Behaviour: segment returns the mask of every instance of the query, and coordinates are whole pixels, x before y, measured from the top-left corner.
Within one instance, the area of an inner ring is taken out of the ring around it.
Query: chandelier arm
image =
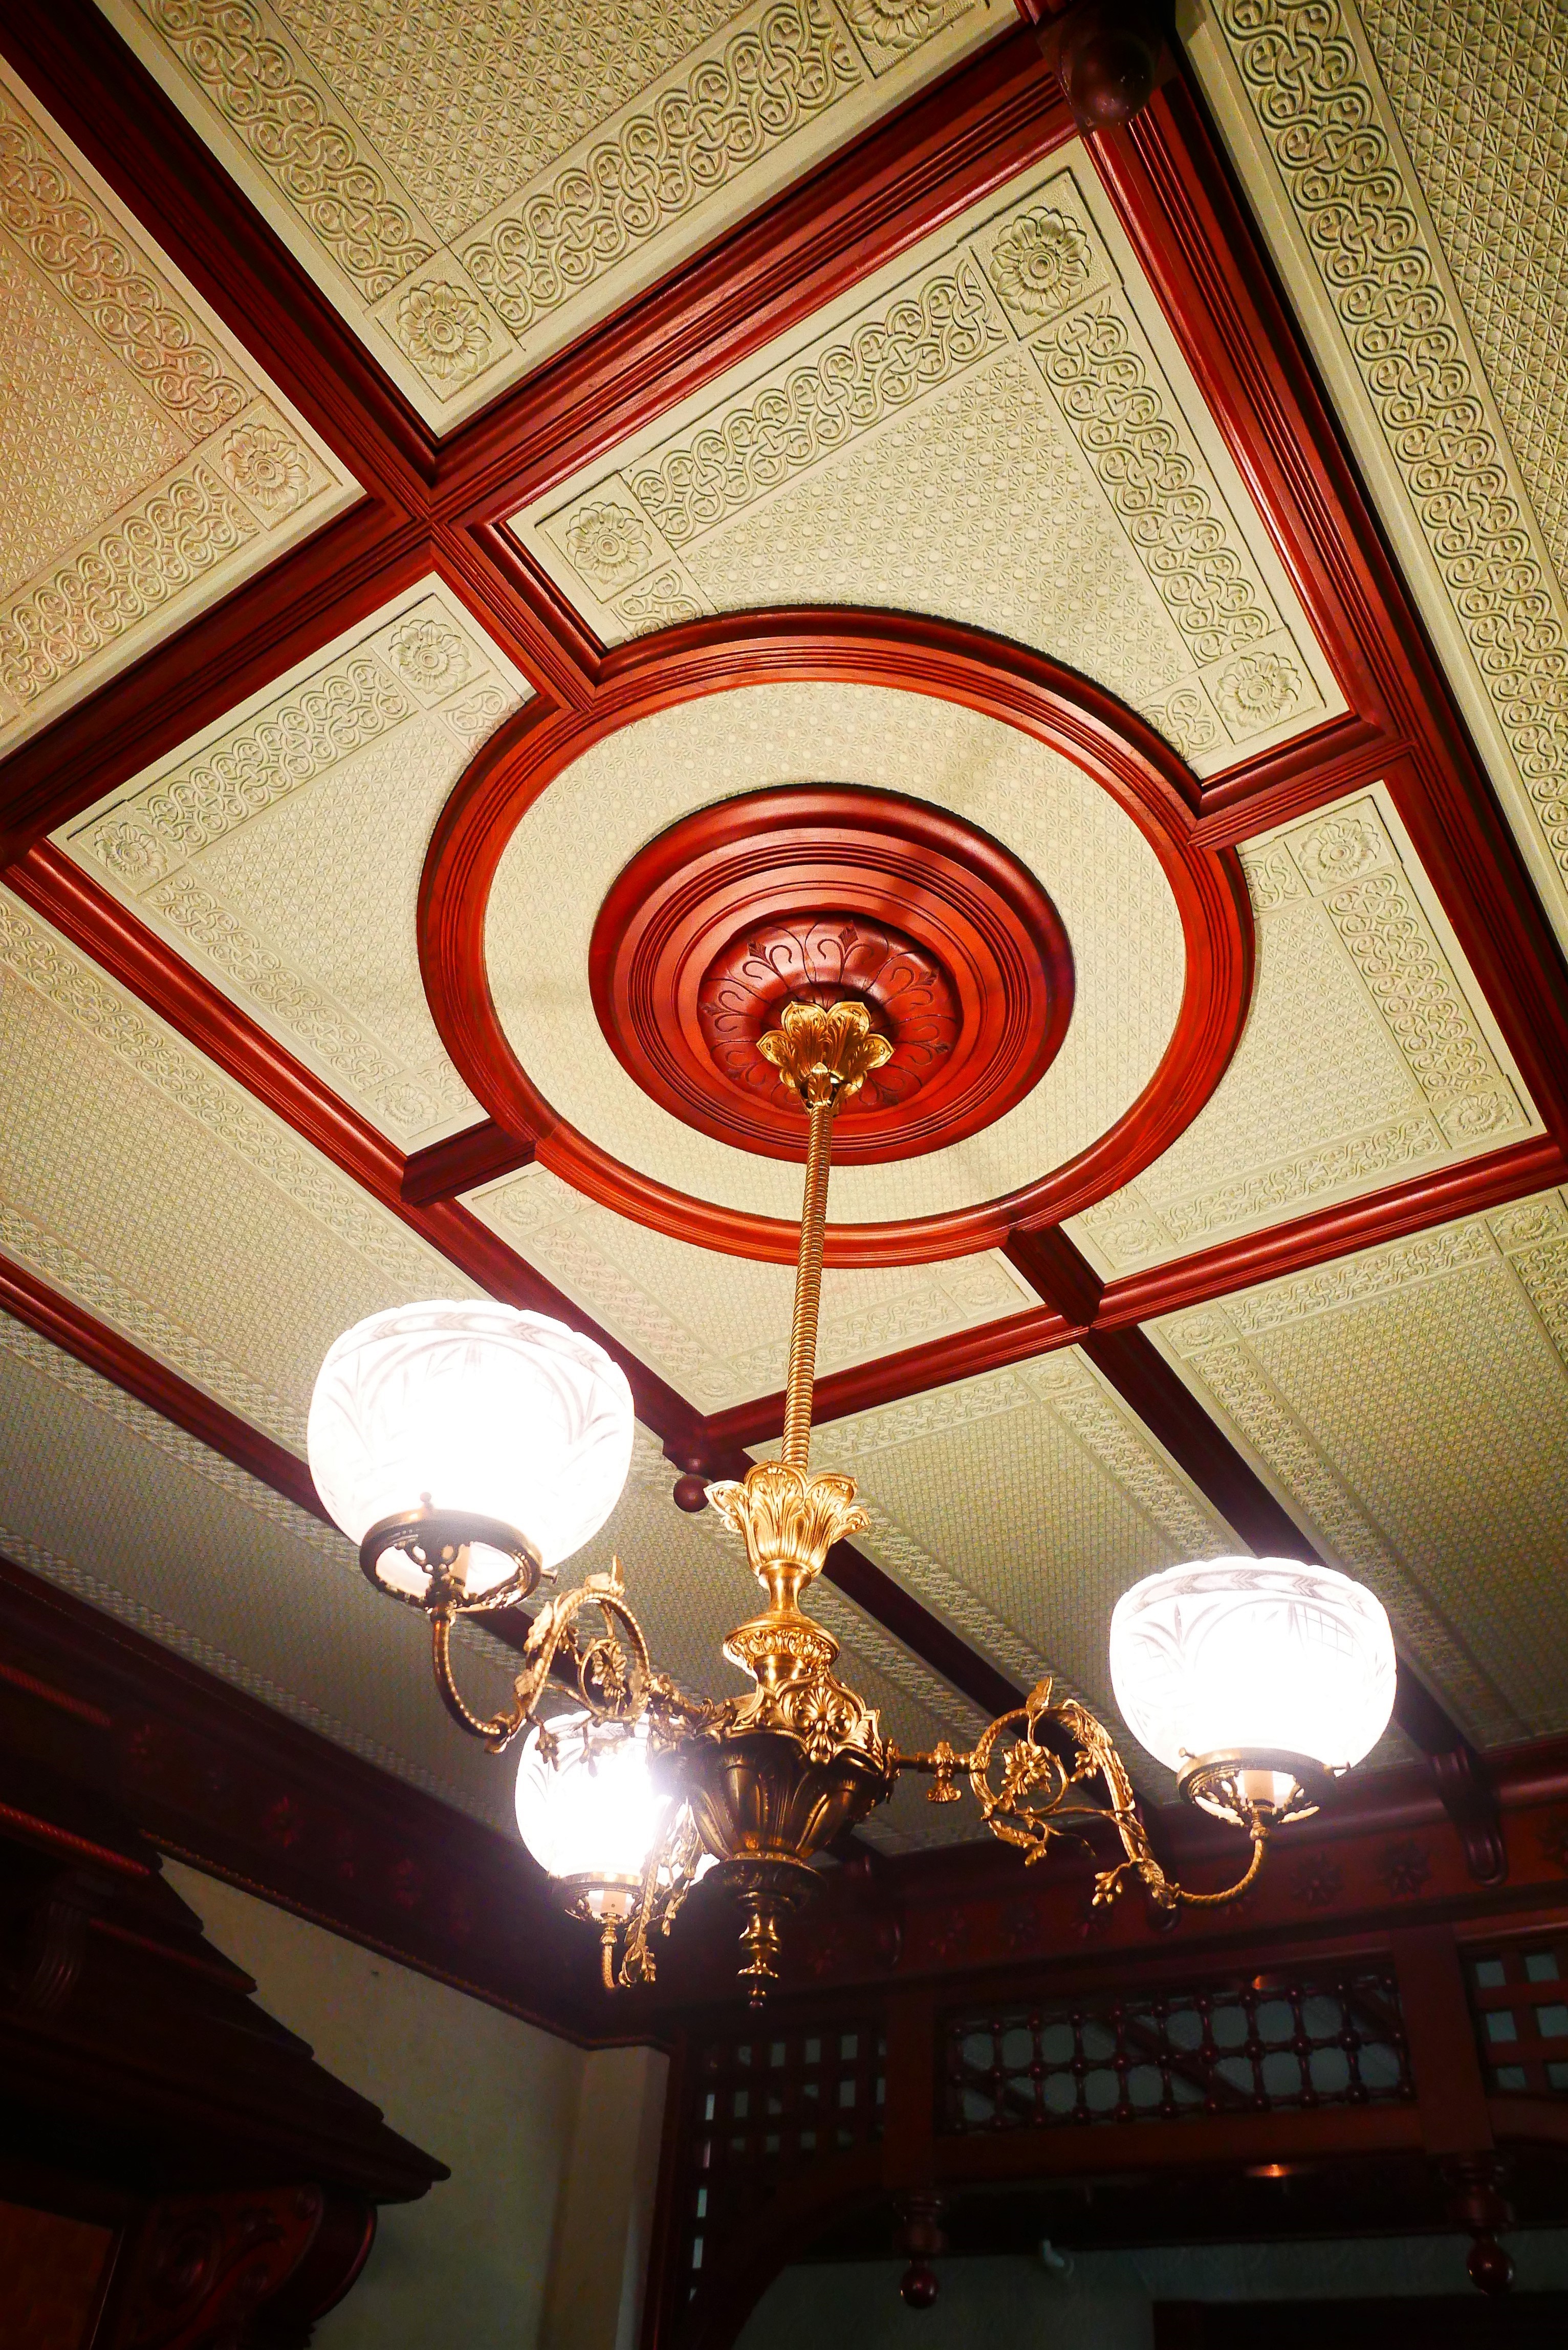
[[[652,1931],[667,1936],[694,1882],[701,1848],[688,1810],[681,1804],[667,1832],[656,1843],[644,1867],[637,1907],[627,1922],[626,1940],[616,1980],[621,1988],[656,1981],[656,1966],[649,1938]]]
[[[433,1671],[439,1695],[450,1716],[468,1733],[483,1741],[494,1753],[504,1752],[527,1720],[527,1710],[517,1699],[503,1711],[489,1717],[474,1714],[457,1688],[451,1658],[452,1611],[440,1607],[431,1613]]]
[[[1096,1876],[1095,1906],[1114,1901],[1129,1874],[1141,1877],[1158,1908],[1219,1907],[1241,1898],[1255,1881],[1267,1853],[1272,1823],[1266,1814],[1249,1804],[1244,1817],[1252,1842],[1248,1868],[1235,1884],[1217,1893],[1190,1892],[1168,1876],[1152,1849],[1126,1766],[1105,1725],[1075,1697],[1052,1703],[1050,1680],[1038,1683],[1024,1704],[992,1721],[969,1753],[957,1752],[944,1740],[929,1752],[892,1750],[893,1768],[929,1774],[936,1782],[929,1800],[940,1803],[957,1799],[956,1776],[965,1773],[986,1825],[1001,1839],[1023,1850],[1027,1866],[1040,1860],[1068,1821],[1114,1824],[1126,1857]],[[1065,1733],[1075,1755],[1070,1763],[1036,1735],[1040,1726],[1048,1722]],[[1068,1801],[1074,1788],[1097,1777],[1109,1797],[1108,1805]],[[1002,1762],[1000,1783],[992,1783],[992,1768],[997,1747],[1009,1730],[1016,1733]]]
[[[567,1645],[576,1662],[579,1692],[595,1719],[635,1721],[647,1709],[654,1677],[646,1638],[638,1621],[624,1601],[624,1583],[618,1558],[613,1558],[608,1573],[588,1575],[582,1586],[554,1596],[536,1613],[524,1653],[524,1669],[514,1682],[515,1697],[524,1720],[534,1715],[559,1651]],[[597,1607],[608,1623],[612,1618],[623,1627],[635,1662],[624,1697],[606,1704],[596,1692],[587,1673],[596,1657],[614,1665],[621,1651],[611,1631],[577,1651],[575,1619],[584,1607]]]

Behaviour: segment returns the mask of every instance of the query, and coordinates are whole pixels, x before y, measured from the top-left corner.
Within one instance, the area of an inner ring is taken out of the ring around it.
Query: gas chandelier
[[[877,1712],[833,1671],[838,1644],[800,1605],[833,1544],[869,1526],[851,1476],[809,1470],[810,1425],[833,1118],[891,1050],[859,1002],[794,1002],[758,1047],[799,1094],[810,1124],[781,1456],[707,1490],[708,1502],[743,1543],[766,1605],[729,1634],[723,1652],[753,1686],[722,1700],[689,1696],[653,1665],[618,1563],[543,1602],[534,1617],[511,1702],[489,1718],[473,1712],[452,1675],[452,1628],[458,1617],[519,1606],[607,1520],[629,1469],[634,1417],[626,1378],[600,1347],[556,1321],[486,1302],[420,1305],[376,1315],[342,1336],[326,1357],[311,1404],[307,1450],[319,1492],[377,1588],[429,1617],[437,1688],[455,1721],[498,1753],[524,1737],[516,1804],[522,1835],[571,1913],[598,1928],[606,1987],[652,1980],[655,1950],[697,1878],[709,1875],[742,1911],[741,1975],[756,2004],[776,1977],[783,1921],[815,1887],[815,1859],[890,1796],[902,1772],[927,1775],[932,1803],[957,1802],[964,1778],[990,1830],[1035,1863],[1064,1835],[1115,1835],[1121,1854],[1095,1877],[1094,1901],[1109,1902],[1136,1877],[1159,1908],[1233,1901],[1255,1879],[1274,1828],[1314,1811],[1329,1781],[1371,1751],[1392,1710],[1396,1661],[1386,1617],[1374,1596],[1333,1570],[1282,1559],[1212,1558],[1153,1574],[1123,1596],[1111,1617],[1110,1674],[1123,1717],[1189,1800],[1246,1832],[1251,1847],[1244,1874],[1220,1893],[1194,1893],[1168,1878],[1151,1849],[1126,1766],[1101,1721],[1076,1698],[1054,1699],[1049,1679],[985,1729],[971,1751],[904,1752],[883,1734]],[[566,1672],[581,1705],[545,1718],[540,1705]]]

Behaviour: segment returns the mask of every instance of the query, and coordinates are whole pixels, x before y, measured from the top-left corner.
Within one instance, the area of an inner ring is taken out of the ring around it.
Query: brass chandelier
[[[1112,1624],[1112,1673],[1122,1711],[1190,1800],[1245,1832],[1251,1846],[1245,1871],[1225,1891],[1195,1893],[1171,1880],[1154,1856],[1127,1768],[1106,1728],[1076,1697],[1054,1699],[1047,1679],[965,1751],[905,1752],[883,1733],[877,1711],[834,1671],[839,1644],[801,1605],[834,1544],[870,1526],[850,1475],[810,1470],[811,1414],[834,1117],[892,1050],[859,1002],[789,1003],[758,1047],[798,1094],[810,1124],[781,1454],[706,1491],[708,1503],[743,1544],[765,1605],[729,1634],[722,1651],[752,1686],[720,1700],[689,1695],[654,1666],[618,1561],[537,1607],[509,1703],[490,1716],[471,1709],[454,1678],[451,1633],[458,1617],[521,1606],[609,1515],[630,1460],[631,1401],[623,1376],[604,1351],[557,1322],[486,1303],[398,1308],[355,1326],[328,1353],[312,1404],[308,1448],[318,1487],[376,1587],[429,1617],[437,1689],[453,1720],[496,1754],[524,1739],[517,1805],[522,1832],[571,1913],[597,1928],[606,1988],[653,1980],[656,1950],[700,1877],[740,1905],[741,1977],[757,2004],[776,1979],[784,1923],[819,1884],[819,1857],[890,1797],[902,1773],[929,1776],[931,1803],[958,1802],[966,1779],[986,1826],[1034,1864],[1060,1839],[1114,1836],[1119,1855],[1095,1875],[1093,1900],[1107,1904],[1135,1877],[1159,1908],[1231,1902],[1255,1880],[1274,1829],[1317,1808],[1330,1778],[1369,1752],[1388,1720],[1396,1670],[1389,1627],[1376,1598],[1333,1570],[1254,1557],[1204,1560],[1147,1577],[1119,1602]],[[581,1702],[565,1720],[541,1710],[566,1679]]]

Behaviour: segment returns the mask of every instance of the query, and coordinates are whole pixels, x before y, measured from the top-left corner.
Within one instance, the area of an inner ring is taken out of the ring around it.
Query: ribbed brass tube
[[[808,1469],[815,1371],[835,1097],[831,1095],[811,1105],[805,1196],[789,1349],[783,1450],[784,1461],[805,1474]]]

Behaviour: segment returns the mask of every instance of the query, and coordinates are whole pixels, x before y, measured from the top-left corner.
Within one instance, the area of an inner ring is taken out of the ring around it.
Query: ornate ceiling
[[[341,1328],[384,1304],[484,1291],[594,1330],[628,1368],[640,1427],[628,1492],[584,1565],[618,1552],[664,1664],[702,1686],[747,1591],[723,1529],[673,1506],[676,1475],[725,1476],[777,1443],[800,1167],[711,1007],[769,957],[816,958],[932,990],[936,1044],[835,1173],[814,1457],[855,1472],[873,1522],[817,1591],[849,1670],[907,1745],[958,1740],[1044,1673],[1106,1710],[1109,1609],[1139,1574],[1223,1550],[1314,1552],[1374,1586],[1394,1619],[1407,1698],[1378,1762],[1465,1739],[1480,1751],[1568,1728],[1563,1513],[1568,1495],[1568,613],[1563,255],[1568,222],[1568,37],[1550,4],[1192,0],[1158,93],[1128,129],[1081,130],[1033,35],[1001,0],[815,0],[394,10],[303,0],[65,0],[0,23],[0,1551],[368,1759],[502,1826],[509,1780],[430,1703],[414,1619],[376,1604],[317,1506],[302,1456],[315,1368]],[[865,1832],[900,1852],[971,1827],[912,1792]],[[475,1684],[504,1685],[504,1638],[469,1629]]]

